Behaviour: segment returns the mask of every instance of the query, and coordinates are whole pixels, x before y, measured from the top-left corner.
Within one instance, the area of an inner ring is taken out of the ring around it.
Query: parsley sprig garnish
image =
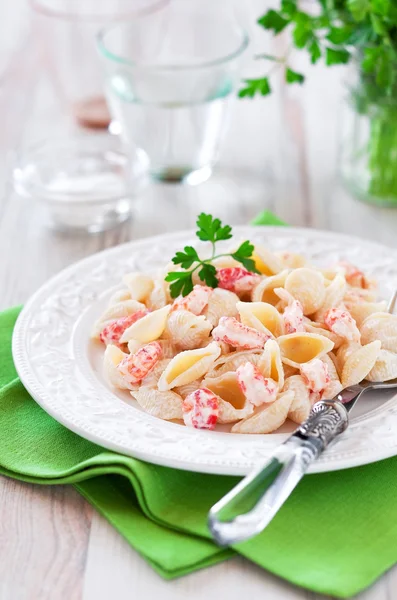
[[[175,298],[180,295],[185,296],[193,290],[193,281],[192,276],[197,270],[200,280],[215,289],[218,285],[216,274],[216,268],[211,262],[220,257],[230,256],[243,265],[248,271],[258,273],[255,265],[255,261],[251,258],[255,247],[248,241],[244,241],[235,252],[216,254],[216,243],[220,241],[228,240],[232,238],[232,228],[228,225],[223,225],[221,221],[209,214],[201,213],[198,217],[196,224],[198,228],[196,235],[200,240],[211,244],[212,249],[212,253],[210,257],[202,260],[193,246],[185,246],[183,250],[176,253],[172,260],[175,265],[179,265],[184,270],[169,272],[164,280],[171,283],[170,288],[171,297]]]

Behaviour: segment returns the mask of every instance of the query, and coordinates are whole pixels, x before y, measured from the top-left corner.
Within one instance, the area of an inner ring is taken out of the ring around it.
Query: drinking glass
[[[120,125],[122,138],[129,144],[142,148],[147,153],[152,177],[160,181],[198,183],[207,179],[218,157],[227,122],[230,105],[240,78],[242,62],[248,43],[248,37],[240,22],[231,2],[208,0],[173,0],[164,9],[134,20],[117,23],[103,29],[98,36],[98,45],[105,69],[107,99],[113,116]]]
[[[168,0],[29,0],[34,13],[36,29],[36,37],[41,47],[44,61],[58,96],[69,109],[74,117],[80,125],[99,129],[109,127],[110,117],[103,91],[103,78],[95,44],[95,36],[104,25],[115,20],[131,19],[144,14],[149,14],[167,4]]]

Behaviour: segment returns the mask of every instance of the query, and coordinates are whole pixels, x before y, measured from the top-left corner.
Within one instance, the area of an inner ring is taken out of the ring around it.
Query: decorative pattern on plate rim
[[[81,315],[94,307],[106,289],[119,284],[122,275],[131,270],[152,270],[163,266],[179,247],[195,243],[194,232],[179,232],[132,242],[101,252],[75,264],[58,274],[38,290],[26,305],[18,318],[13,337],[13,357],[21,380],[34,399],[54,418],[81,436],[110,449],[157,464],[194,471],[232,475],[244,475],[259,462],[264,460],[277,444],[283,441],[287,434],[247,435],[193,430],[155,418],[122,401],[99,381],[87,357],[88,347],[86,336],[81,330]],[[348,236],[315,230],[273,227],[235,227],[235,236],[265,244],[275,251],[290,251],[305,255],[315,263],[328,265],[343,259],[356,263],[378,279],[383,297],[387,297],[397,285],[397,251],[381,245]],[[311,472],[334,470],[365,464],[397,454],[397,396],[369,413],[353,419],[351,425],[336,444],[327,449],[320,459],[312,465]]]

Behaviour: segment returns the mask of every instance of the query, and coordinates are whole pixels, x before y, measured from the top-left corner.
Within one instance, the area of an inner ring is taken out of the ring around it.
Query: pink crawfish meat
[[[284,325],[284,330],[285,334],[290,334],[305,331],[303,309],[302,304],[291,295],[288,291],[283,288],[277,288],[275,291],[278,296],[286,305],[282,316]]]
[[[362,271],[357,267],[347,261],[340,261],[338,264],[345,269],[345,278],[348,284],[355,287],[366,289],[370,289],[374,287],[374,283],[369,280],[363,271]]]
[[[265,343],[271,336],[243,324],[233,317],[221,317],[219,321],[218,326],[213,329],[212,336],[215,341],[223,342],[235,347],[243,349],[248,349],[263,348]]]
[[[351,341],[360,341],[360,332],[358,329],[355,321],[351,315],[346,309],[336,308],[331,308],[325,313],[324,322],[328,329],[337,335]]]
[[[137,321],[148,314],[149,310],[140,310],[128,316],[119,318],[110,322],[104,327],[99,336],[102,342],[107,345],[111,344],[115,345],[119,345],[120,339],[125,330]]]
[[[314,359],[306,363],[300,364],[300,373],[306,384],[309,390],[312,402],[320,399],[331,379],[328,371],[328,367],[324,362],[319,359]]]
[[[217,274],[218,284],[220,288],[228,290],[237,293],[236,294],[250,292],[259,283],[260,279],[258,275],[240,267],[230,267],[226,268],[217,269]]]
[[[218,398],[212,391],[207,388],[200,388],[189,394],[183,401],[182,406],[184,423],[187,426],[199,429],[214,429],[218,418],[219,410],[219,403]]]
[[[133,354],[128,355],[121,361],[117,367],[117,369],[127,382],[131,384],[136,384],[146,377],[160,359],[162,355],[162,346],[157,342],[152,342],[139,349]]]
[[[238,382],[241,390],[249,402],[255,406],[260,406],[261,404],[274,402],[276,400],[278,392],[278,385],[273,379],[263,377],[258,368],[248,361],[238,367],[236,371]]]
[[[200,315],[208,303],[210,296],[213,291],[213,289],[207,286],[195,285],[192,291],[187,296],[183,297],[181,296],[177,298],[172,305],[171,311],[182,310],[186,310],[196,315]]]

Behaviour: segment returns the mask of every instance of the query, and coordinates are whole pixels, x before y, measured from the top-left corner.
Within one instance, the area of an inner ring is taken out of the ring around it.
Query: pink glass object
[[[106,129],[110,122],[110,116],[103,90],[103,78],[95,44],[95,38],[99,30],[105,25],[115,21],[130,20],[156,11],[168,4],[169,0],[29,0],[34,13],[34,24],[36,39],[40,46],[45,65],[58,96],[81,126],[96,129]]]

